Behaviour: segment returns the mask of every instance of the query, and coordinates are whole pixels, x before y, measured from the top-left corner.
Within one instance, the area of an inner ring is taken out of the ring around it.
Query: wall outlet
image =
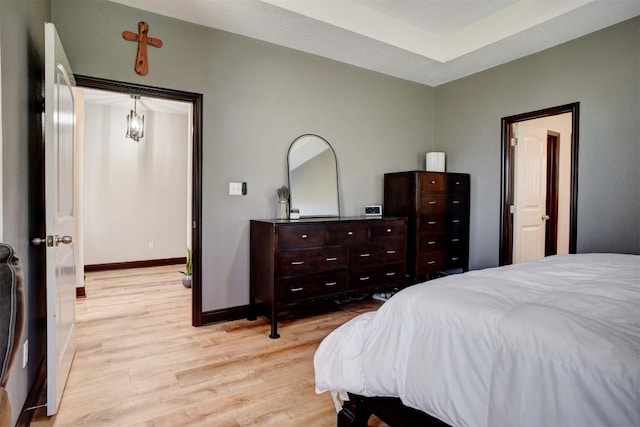
[[[155,249],[155,243],[153,242],[149,242],[148,245],[148,249],[151,250]]]
[[[28,338],[23,344],[23,358],[22,367],[24,368],[26,367],[28,362],[29,351]]]

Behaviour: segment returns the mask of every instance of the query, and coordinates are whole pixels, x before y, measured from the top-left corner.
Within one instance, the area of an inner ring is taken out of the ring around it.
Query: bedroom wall
[[[253,218],[273,218],[276,210],[276,189],[287,182],[286,156],[289,145],[297,136],[307,133],[319,134],[332,144],[338,159],[341,212],[346,216],[361,215],[364,205],[382,203],[382,177],[384,172],[423,168],[424,153],[433,147],[433,88],[397,79],[285,48],[142,11],[106,1],[52,0],[52,15],[74,72],[78,74],[200,93],[204,94],[203,169],[203,311],[247,305],[249,284],[249,220]],[[137,45],[122,39],[122,30],[135,30],[142,19],[150,24],[149,35],[164,40],[162,49],[149,48],[150,72],[145,78],[133,72]],[[228,182],[247,181],[248,195],[228,196]]]
[[[2,106],[2,199],[3,241],[13,246],[23,265],[25,306],[27,310],[23,333],[20,343],[20,349],[25,341],[29,340],[29,360],[26,368],[22,369],[22,358],[18,357],[13,366],[7,387],[12,408],[12,423],[17,419],[38,373],[40,365],[44,360],[45,350],[46,325],[43,318],[45,285],[42,277],[37,270],[38,259],[44,252],[30,245],[30,238],[40,230],[34,229],[34,223],[44,225],[41,211],[37,210],[30,198],[30,190],[37,186],[37,173],[29,170],[30,156],[37,158],[39,145],[43,142],[40,133],[41,128],[40,101],[40,81],[43,71],[44,49],[44,22],[50,20],[50,5],[48,0],[1,0],[0,5],[0,19]]]
[[[494,266],[498,264],[501,166],[500,137],[502,117],[580,101],[577,252],[607,252],[640,253],[640,119],[640,18],[636,18],[542,52],[438,87],[435,91],[434,145],[436,149],[447,152],[448,170],[471,173],[471,208],[470,265],[471,269]]]
[[[85,104],[84,188],[84,223],[85,265],[186,257],[187,237],[185,229],[187,197],[187,115],[148,111],[138,106],[137,113],[145,115],[145,134],[139,143],[125,137],[126,119],[130,109],[91,104]]]

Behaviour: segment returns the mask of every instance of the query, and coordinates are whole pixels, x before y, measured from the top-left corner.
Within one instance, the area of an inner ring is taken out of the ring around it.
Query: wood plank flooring
[[[344,304],[330,311],[293,317],[279,323],[280,340],[269,339],[269,322],[260,316],[256,321],[240,320],[196,328],[190,325],[191,290],[181,286],[180,265],[86,273],[87,298],[77,301],[77,351],[58,414],[48,419],[39,408],[32,423],[34,427],[97,426],[336,426],[335,407],[328,392],[317,396],[314,387],[313,355],[320,341],[336,327],[361,313],[377,309],[381,303],[371,299],[356,303]],[[384,425],[374,421],[372,425]]]

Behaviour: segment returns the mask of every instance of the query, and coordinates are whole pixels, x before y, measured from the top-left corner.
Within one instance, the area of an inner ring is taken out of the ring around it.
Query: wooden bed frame
[[[369,418],[374,415],[391,427],[411,426],[430,427],[449,427],[449,425],[421,411],[405,406],[399,398],[391,397],[366,397],[359,395],[349,393],[349,401],[344,402],[342,408],[337,417],[337,427],[367,427]]]

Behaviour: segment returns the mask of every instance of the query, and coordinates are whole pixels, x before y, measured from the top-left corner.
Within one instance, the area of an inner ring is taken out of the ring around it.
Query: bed
[[[400,291],[374,312],[362,314],[336,329],[322,341],[314,357],[316,393],[331,392],[344,425],[358,418],[353,424],[358,425],[371,413],[382,413],[381,419],[391,425],[410,425],[409,418],[385,419],[384,410],[394,412],[395,405],[425,419],[413,425],[427,425],[427,420],[457,426],[519,425],[546,426],[573,425],[640,425],[640,256],[613,254],[555,255],[523,264],[474,271],[422,283]]]

